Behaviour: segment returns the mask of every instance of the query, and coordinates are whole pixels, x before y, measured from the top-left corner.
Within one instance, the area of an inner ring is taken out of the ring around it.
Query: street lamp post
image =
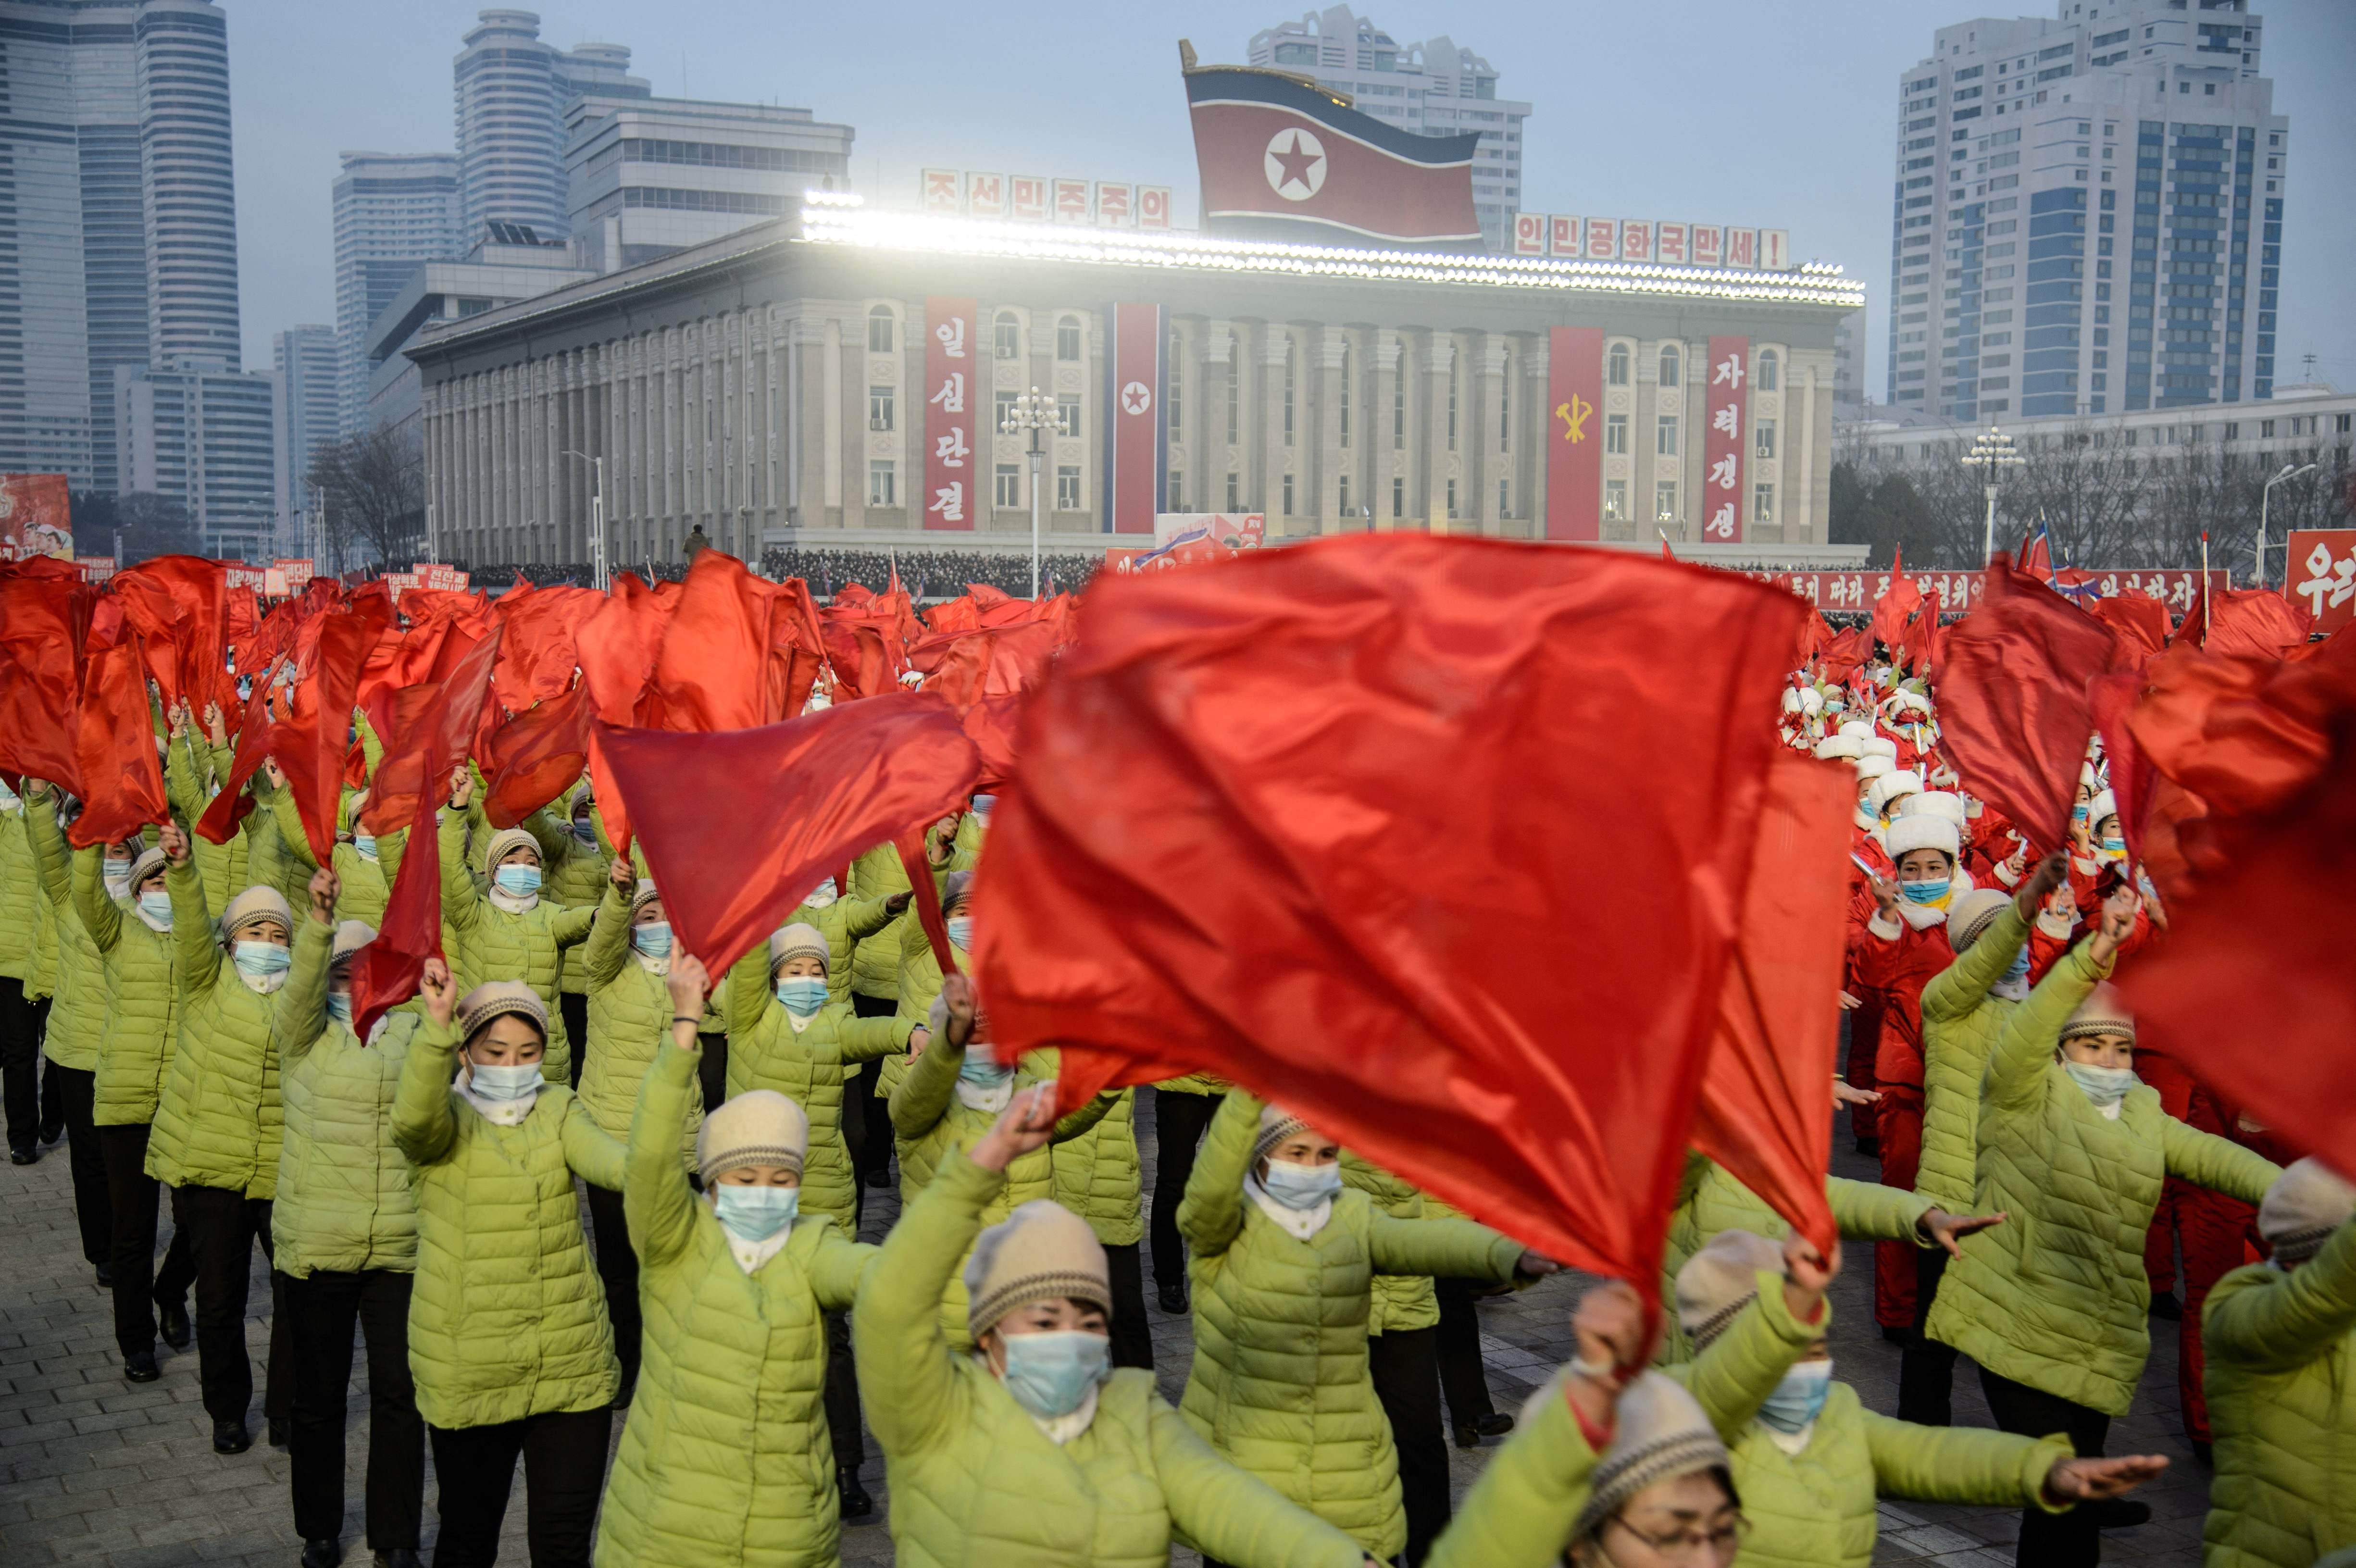
[[[1977,439],[1962,462],[1981,468],[1986,500],[1984,560],[1994,557],[1994,521],[1999,478],[2002,469],[2026,466],[2026,460],[2017,455],[2014,442],[1994,424]]]
[[[562,454],[592,463],[594,481],[592,525],[592,560],[594,586],[600,592],[608,588],[607,543],[605,533],[603,481],[603,459],[566,448]]]
[[[2317,464],[2309,463],[2302,465],[2287,464],[2267,480],[2262,489],[2261,521],[2254,547],[2254,586],[2263,588],[2265,561],[2268,546],[2268,509],[2272,489],[2281,483],[2316,470]]]
[[[1029,440],[1030,507],[1032,526],[1031,597],[1035,601],[1040,592],[1041,505],[1041,478],[1045,432],[1061,427],[1055,399],[1033,386],[1029,392],[1012,399],[1000,426],[1001,434],[1016,435],[1027,433]]]

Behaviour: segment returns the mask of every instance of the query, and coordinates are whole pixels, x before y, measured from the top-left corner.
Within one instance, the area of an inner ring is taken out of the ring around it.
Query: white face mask
[[[2098,1110],[2116,1106],[2137,1081],[2133,1068],[2107,1068],[2065,1059],[2061,1063]]]

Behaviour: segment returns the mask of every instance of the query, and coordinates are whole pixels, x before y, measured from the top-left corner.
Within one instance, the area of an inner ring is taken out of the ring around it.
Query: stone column
[[[1485,332],[1478,336],[1472,358],[1473,374],[1460,385],[1460,443],[1463,458],[1463,482],[1460,491],[1460,513],[1473,524],[1470,530],[1494,537],[1500,533],[1494,485],[1508,454],[1498,451],[1500,400],[1507,362],[1506,341],[1502,334]]]
[[[1785,472],[1795,476],[1785,485],[1790,493],[1784,498],[1783,539],[1787,542],[1824,543],[1829,539],[1818,497],[1829,495],[1818,488],[1815,458],[1817,445],[1818,368],[1814,363],[1807,366],[1801,401],[1800,443],[1796,470],[1786,464]],[[1791,367],[1786,354],[1785,375],[1788,379]]]
[[[1271,536],[1286,533],[1288,520],[1282,517],[1283,475],[1295,470],[1296,447],[1287,444],[1284,434],[1283,380],[1291,339],[1283,323],[1270,322],[1260,325],[1258,361],[1260,417],[1256,439],[1258,487]],[[1295,443],[1299,442],[1298,372],[1296,368]],[[1301,504],[1298,477],[1294,482],[1296,515]]]
[[[1451,381],[1462,347],[1452,334],[1433,330],[1424,335],[1419,443],[1425,515],[1432,532],[1457,532],[1456,523],[1448,517],[1447,484],[1455,467],[1457,455],[1448,440],[1448,403]]]
[[[1351,472],[1350,454],[1341,446],[1341,404],[1346,375],[1351,374],[1351,337],[1345,327],[1328,325],[1318,329],[1311,341],[1314,345],[1313,444],[1305,449],[1310,458],[1309,481],[1315,501],[1312,515],[1314,530],[1323,534],[1344,530],[1338,491],[1341,478]],[[1359,496],[1352,496],[1351,506],[1359,505]]]
[[[1523,537],[1544,539],[1547,536],[1546,466],[1549,453],[1550,415],[1547,406],[1550,359],[1548,338],[1543,334],[1524,338],[1521,358],[1521,375],[1515,414],[1515,497],[1517,513],[1526,520]]]

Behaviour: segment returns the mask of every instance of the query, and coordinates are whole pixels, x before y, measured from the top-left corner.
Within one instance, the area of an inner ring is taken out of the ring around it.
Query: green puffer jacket
[[[281,1083],[285,1122],[284,1145],[272,1219],[276,1269],[299,1279],[315,1272],[412,1271],[417,1253],[417,1215],[409,1164],[392,1139],[392,1117],[398,1087],[412,1043],[424,1020],[412,1003],[386,1015],[374,1043],[364,1045],[347,1025],[328,1015],[310,1045],[288,1055]]]
[[[1916,1191],[1950,1213],[1970,1212],[1976,1189],[1978,1103],[1984,1072],[2017,1002],[1988,995],[2029,939],[2029,923],[2014,905],[2007,905],[1969,949],[1927,984],[1921,1001],[1925,1102]]]
[[[544,895],[520,912],[501,909],[477,885],[468,869],[464,815],[444,811],[439,827],[444,920],[446,933],[456,940],[450,961],[460,996],[487,980],[519,980],[530,986],[547,1008],[549,1030],[542,1072],[551,1083],[569,1081],[571,1054],[559,998],[563,951],[586,940],[594,918],[594,907],[562,910]]]
[[[886,1454],[894,1560],[903,1568],[1163,1568],[1176,1537],[1225,1562],[1263,1568],[1359,1568],[1363,1555],[1351,1541],[1220,1458],[1156,1393],[1151,1372],[1119,1369],[1098,1387],[1097,1412],[1086,1430],[1058,1446],[981,1362],[945,1339],[926,1303],[942,1296],[991,1212],[1006,1208],[1003,1178],[951,1153],[936,1181],[903,1214],[862,1285],[852,1320],[857,1365],[869,1422]]]
[[[794,1019],[771,990],[766,943],[749,951],[730,971],[724,989],[729,1044],[726,1089],[731,1097],[752,1089],[771,1089],[796,1102],[809,1118],[809,1142],[802,1180],[801,1213],[830,1218],[847,1234],[855,1234],[857,1189],[841,1124],[845,1079],[859,1063],[905,1049],[912,1027],[906,1019],[885,1017],[858,1019],[848,1005],[830,1002],[797,1030]]]
[[[170,933],[151,928],[134,904],[119,904],[103,891],[101,848],[92,846],[74,855],[73,892],[77,919],[102,955],[107,977],[107,1011],[94,1083],[92,1123],[100,1125],[146,1125],[153,1119],[177,1033],[177,948]]]
[[[2205,1568],[2306,1568],[2324,1553],[2356,1547],[2356,1223],[2344,1223],[2308,1261],[2286,1272],[2265,1264],[2239,1268],[2213,1285],[2204,1309],[2205,1386],[2217,1463],[2205,1532]]]
[[[243,829],[231,834],[227,843],[217,845],[193,831],[213,799],[213,778],[225,775],[230,762],[223,760],[220,774],[214,771],[214,752],[191,735],[175,737],[166,752],[163,771],[167,805],[188,834],[192,856],[204,887],[209,908],[222,908],[235,892],[251,884],[244,880],[250,844]]]
[[[631,1133],[624,1200],[630,1234],[639,1260],[645,1360],[605,1493],[595,1561],[605,1568],[819,1568],[838,1563],[838,1494],[823,1395],[829,1364],[823,1312],[849,1308],[878,1249],[849,1240],[828,1218],[801,1215],[779,1251],[748,1276],[710,1204],[694,1197],[672,1154],[697,1104],[695,1052],[664,1043],[646,1077]]]
[[[903,926],[917,923],[913,908],[858,942],[852,962],[851,986],[854,991],[878,998],[895,999],[899,994]],[[840,891],[859,900],[881,900],[912,888],[894,844],[886,841],[856,857],[850,868],[850,887]]]
[[[1053,1148],[1053,1195],[1057,1202],[1087,1221],[1101,1244],[1108,1246],[1136,1245],[1143,1236],[1141,1163],[1134,1133],[1135,1090],[1124,1089],[1108,1096],[1108,1105],[1100,1121]],[[1050,1052],[1042,1051],[1035,1055],[1052,1061]]]
[[[2115,1121],[2104,1116],[2053,1058],[2061,1029],[2110,965],[2095,964],[2083,942],[2062,959],[2010,1017],[1988,1069],[1980,1104],[1978,1213],[2008,1212],[2008,1222],[1964,1240],[1962,1258],[1948,1265],[1926,1327],[1929,1334],[2001,1375],[2115,1417],[2126,1412],[2148,1353],[2149,1285],[2143,1260],[2147,1228],[2169,1174],[2255,1204],[2280,1170],[2272,1161],[2227,1140],[2194,1130],[2163,1112],[2157,1092],[2139,1083],[2128,1092]]]
[[[387,866],[385,838],[398,838],[404,828],[377,840],[378,857],[363,856],[353,842],[337,841],[330,857],[340,884],[337,901],[338,918],[358,920],[374,928],[380,927],[390,895],[391,876],[398,874],[397,857]],[[308,880],[318,868],[294,807],[291,791],[278,791],[271,803],[280,838],[307,891]]]
[[[146,1174],[171,1186],[198,1186],[241,1191],[249,1199],[273,1199],[284,1130],[280,1081],[282,1059],[316,1035],[324,1008],[333,930],[305,913],[296,916],[291,972],[275,994],[259,995],[246,985],[215,933],[193,862],[168,868],[179,991],[179,1036],[156,1107],[145,1164]]]
[[[892,923],[899,944],[895,982],[896,1015],[922,1025],[944,984],[944,976],[926,934],[913,909]],[[904,1054],[885,1058],[879,1074],[877,1095],[888,1101],[910,1065],[908,1058]],[[935,868],[936,892],[944,894],[948,875],[958,866],[959,855],[953,855],[948,864]],[[975,971],[970,953],[952,944],[951,954],[960,972],[970,975]]]
[[[1558,1568],[1590,1495],[1592,1473],[1600,1458],[1563,1391],[1568,1373],[1558,1373],[1529,1399],[1518,1416],[1515,1431],[1489,1460],[1426,1559],[1425,1568]]]
[[[1405,1546],[1406,1526],[1391,1429],[1370,1381],[1367,1341],[1372,1275],[1378,1273],[1511,1281],[1523,1249],[1516,1243],[1468,1221],[1395,1220],[1376,1211],[1364,1193],[1345,1189],[1334,1196],[1327,1222],[1305,1242],[1286,1232],[1244,1193],[1261,1103],[1238,1090],[1228,1094],[1211,1124],[1176,1218],[1189,1251],[1194,1301],[1195,1353],[1181,1407],[1190,1424],[1224,1456],[1350,1535],[1369,1553],[1387,1560]]]
[[[541,846],[543,873],[542,899],[564,909],[595,911],[609,885],[610,848],[593,812],[591,821],[592,837],[586,842],[571,830],[570,800],[585,797],[589,787],[584,784],[571,793],[563,817],[546,808],[530,815],[521,824]],[[581,995],[589,989],[584,954],[576,948],[566,951],[560,989]]]
[[[1377,1335],[1389,1331],[1408,1332],[1437,1326],[1439,1319],[1436,1288],[1430,1276],[1377,1275],[1373,1277],[1368,1334]],[[1366,1194],[1377,1209],[1393,1219],[1414,1220],[1427,1217],[1427,1199],[1420,1189],[1344,1149],[1339,1162],[1344,1185]]]
[[[409,1353],[420,1413],[431,1425],[450,1428],[495,1424],[553,1412],[591,1410],[613,1402],[620,1374],[601,1281],[589,1257],[573,1179],[614,1190],[624,1187],[624,1147],[601,1130],[553,1072],[521,1122],[502,1127],[486,1119],[453,1083],[459,1036],[429,1019],[412,1039],[396,1093],[392,1139],[412,1164],[418,1219],[418,1263],[409,1319]]]
[[[98,1065],[108,1003],[106,963],[71,904],[70,858],[52,796],[27,804],[27,827],[40,890],[57,941],[53,1004],[47,1021],[42,1054],[61,1068],[94,1072]]]
[[[59,965],[61,941],[56,910],[47,896],[37,869],[35,873],[33,947],[25,978],[25,994],[28,1002],[54,998]],[[28,855],[31,830],[28,823]]]
[[[27,827],[27,806],[21,802],[0,808],[0,976],[23,981],[31,971],[37,936],[36,908],[40,892]]]
[[[291,835],[281,827],[278,807],[279,797],[290,795],[288,788],[272,788],[258,770],[247,784],[256,805],[242,821],[241,833],[248,842],[248,884],[275,887],[297,911],[307,904],[307,882],[314,868],[296,857],[291,840],[304,839],[298,813],[294,816],[297,830]]]
[[[825,905],[800,904],[784,923],[808,923],[824,934],[830,945],[829,992],[831,1002],[848,1004],[851,991],[855,951],[864,941],[884,932],[895,918],[886,910],[884,897],[868,898],[838,897]]]
[[[659,973],[650,968],[630,944],[631,908],[609,882],[588,938],[578,949],[584,956],[590,1045],[577,1093],[580,1102],[601,1129],[619,1140],[627,1139],[648,1068],[669,1039],[671,1011],[666,960]],[[689,1112],[680,1152],[687,1170],[694,1169],[694,1146],[702,1114],[700,1103]]]

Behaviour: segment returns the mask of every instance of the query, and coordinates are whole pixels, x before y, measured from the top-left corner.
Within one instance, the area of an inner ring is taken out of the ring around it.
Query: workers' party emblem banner
[[[1705,464],[1699,504],[1695,510],[1702,524],[1701,538],[1706,542],[1737,542],[1744,539],[1742,482],[1744,444],[1748,423],[1748,364],[1750,338],[1713,336],[1708,339],[1703,389],[1707,422],[1704,448]]]
[[[1545,468],[1547,538],[1553,540],[1594,541],[1600,539],[1599,505],[1604,421],[1599,406],[1602,399],[1603,330],[1599,327],[1551,327],[1548,347],[1548,438]]]
[[[977,477],[980,470],[980,446],[977,432],[976,410],[987,392],[980,379],[976,331],[977,300],[929,295],[926,302],[925,388],[923,521],[926,528],[971,530],[985,497]]]
[[[1167,390],[1165,355],[1168,334],[1165,310],[1157,304],[1115,304],[1103,313],[1107,329],[1103,453],[1105,532],[1153,534],[1166,482],[1168,422],[1162,409]]]

